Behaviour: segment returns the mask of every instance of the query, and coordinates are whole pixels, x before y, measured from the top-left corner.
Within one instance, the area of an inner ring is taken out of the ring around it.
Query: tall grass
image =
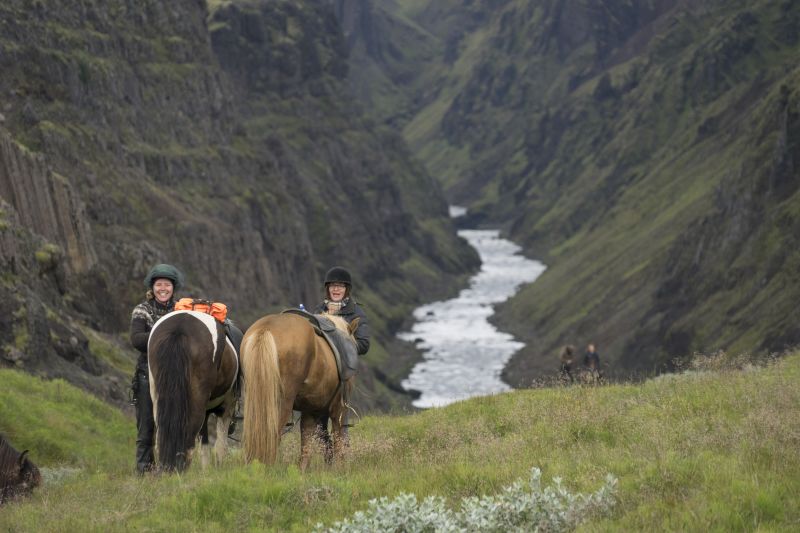
[[[617,502],[612,512],[579,527],[588,530],[794,530],[800,522],[800,354],[794,354],[766,367],[685,373],[637,384],[526,390],[460,402],[447,407],[404,416],[370,416],[351,430],[349,461],[328,468],[318,455],[304,476],[294,466],[299,450],[296,430],[285,436],[276,466],[244,465],[237,449],[221,467],[203,472],[196,463],[185,475],[135,477],[132,468],[134,424],[129,419],[126,439],[110,438],[100,421],[84,422],[91,430],[81,435],[63,434],[64,447],[81,446],[86,453],[41,455],[31,433],[47,433],[49,441],[60,439],[37,420],[15,424],[21,410],[0,409],[1,427],[14,424],[16,438],[30,446],[33,459],[46,468],[93,464],[97,467],[55,480],[36,491],[30,500],[0,509],[0,531],[99,531],[140,530],[173,531],[310,531],[320,522],[329,526],[368,509],[369,500],[412,493],[419,502],[429,497],[441,498],[446,507],[457,510],[465,498],[496,495],[515,480],[526,477],[532,467],[540,468],[545,486],[558,476],[569,491],[590,493],[602,486],[609,472],[618,479]],[[15,386],[0,393],[22,404],[37,404],[40,393],[28,394],[45,384],[12,372]],[[52,409],[51,418],[68,419],[88,397],[60,383],[63,401],[40,410]],[[112,416],[115,422],[125,419],[117,413]],[[0,374],[4,385],[9,373]]]

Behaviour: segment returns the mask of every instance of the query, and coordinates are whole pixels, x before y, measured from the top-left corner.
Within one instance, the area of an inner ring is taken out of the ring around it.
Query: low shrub
[[[379,531],[413,533],[418,532],[450,533],[475,531],[504,533],[514,531],[569,531],[590,517],[608,512],[614,505],[617,480],[609,473],[602,488],[591,494],[571,493],[561,485],[560,478],[553,478],[553,486],[542,488],[540,470],[533,467],[528,485],[519,480],[504,488],[502,492],[493,496],[471,497],[462,499],[460,511],[455,512],[447,508],[444,497],[430,496],[419,502],[414,494],[402,493],[391,500],[386,497],[370,500],[368,510],[356,512],[352,519],[341,521],[328,528],[321,524],[317,524],[316,533],[354,533]]]

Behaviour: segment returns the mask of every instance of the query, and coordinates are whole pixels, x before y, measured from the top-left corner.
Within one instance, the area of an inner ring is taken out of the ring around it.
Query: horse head
[[[41,474],[38,468],[28,457],[29,450],[24,450],[21,454],[18,463],[18,482],[19,492],[26,495],[30,494],[34,488],[40,486],[42,481]]]
[[[41,485],[42,479],[38,468],[28,457],[28,449],[19,454],[0,434],[0,503],[18,496],[29,496],[35,487]]]
[[[564,345],[561,349],[559,356],[561,361],[568,364],[573,362],[573,358],[575,353],[575,349],[574,345]]]
[[[357,317],[351,321],[348,325],[347,330],[350,337],[355,341],[355,333],[358,328],[361,318]]]

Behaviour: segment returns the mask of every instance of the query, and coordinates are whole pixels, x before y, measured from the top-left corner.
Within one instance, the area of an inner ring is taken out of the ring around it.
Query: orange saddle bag
[[[175,303],[175,310],[192,310],[209,314],[223,324],[227,316],[227,306],[223,303],[202,299],[182,298]]]

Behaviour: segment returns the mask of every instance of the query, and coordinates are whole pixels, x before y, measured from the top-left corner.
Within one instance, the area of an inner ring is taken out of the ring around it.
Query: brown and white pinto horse
[[[283,427],[290,421],[293,409],[301,412],[301,442],[300,469],[305,470],[310,460],[312,439],[315,434],[317,418],[323,414],[331,417],[333,438],[333,452],[335,457],[342,457],[345,437],[342,424],[346,406],[343,400],[343,387],[352,387],[353,377],[341,385],[333,352],[324,338],[318,335],[307,319],[296,314],[284,313],[262,317],[249,328],[243,339],[241,353],[244,394],[243,449],[245,461],[257,460],[268,465],[275,461]],[[328,315],[338,329],[345,332],[354,344],[353,333],[358,326],[358,318],[349,324],[340,317]]]
[[[195,311],[183,310],[167,314],[154,324],[148,343],[148,357],[150,380],[150,391],[153,403],[156,437],[157,462],[161,469],[183,471],[189,466],[196,439],[201,432],[201,459],[204,467],[209,463],[207,426],[209,414],[216,414],[216,438],[215,449],[217,460],[221,461],[227,452],[227,432],[235,405],[234,386],[238,373],[238,357],[231,343],[226,338],[223,325],[208,314]]]

